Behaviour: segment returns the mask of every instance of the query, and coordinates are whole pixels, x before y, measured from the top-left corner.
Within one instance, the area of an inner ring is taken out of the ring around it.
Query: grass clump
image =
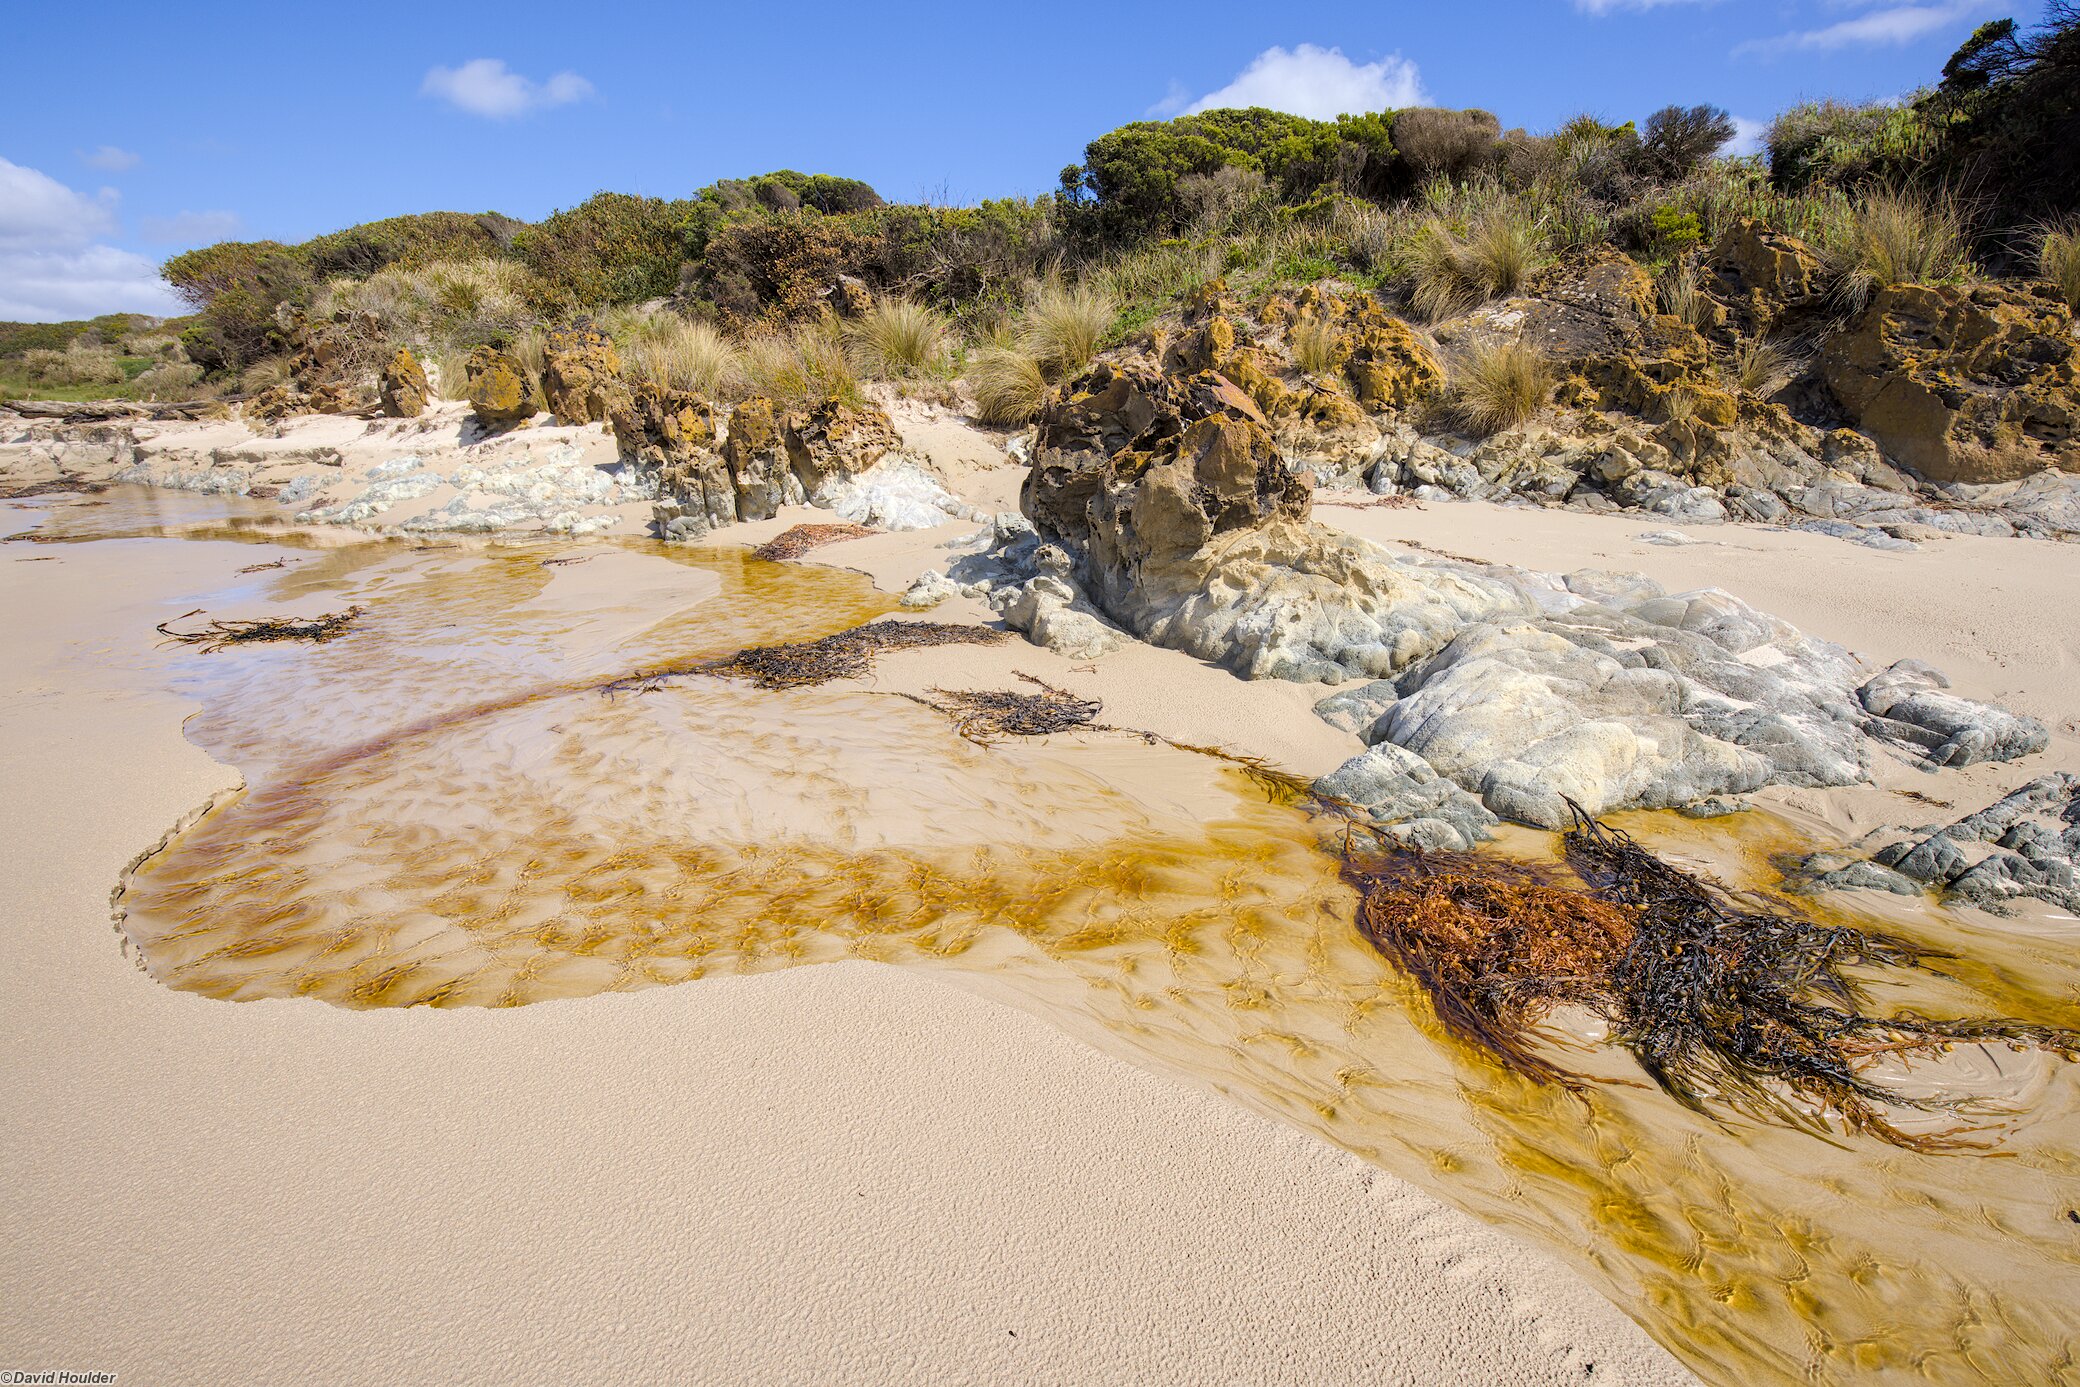
[[[1072,373],[1089,363],[1105,343],[1118,315],[1118,297],[1105,286],[1091,281],[1070,285],[1051,278],[1034,287],[1021,314],[1015,336],[1017,348],[1033,358],[1053,380]]]
[[[1845,300],[1859,309],[1878,289],[1904,284],[1931,284],[1953,282],[1963,277],[1970,268],[1963,215],[1954,202],[1942,197],[1880,189],[1869,192],[1854,209],[1834,257],[1841,279],[1841,292]]]
[[[2069,222],[2042,227],[2037,238],[2036,262],[2040,275],[2054,287],[2070,308],[2080,312],[2080,223]]]
[[[1730,379],[1737,389],[1760,396],[1766,396],[1779,388],[1792,373],[1793,359],[1784,349],[1759,336],[1742,340],[1735,349]]]
[[[1662,311],[1677,318],[1687,325],[1697,326],[1706,303],[1695,266],[1685,261],[1678,261],[1656,278],[1656,292]]]
[[[935,310],[907,299],[888,297],[876,299],[858,318],[844,325],[841,342],[848,360],[859,375],[874,379],[894,379],[932,373],[944,367],[949,355],[949,321]]]
[[[1446,318],[1518,289],[1545,260],[1545,241],[1541,222],[1512,205],[1498,201],[1477,214],[1462,237],[1443,218],[1432,218],[1419,234],[1413,256],[1413,301],[1418,310],[1433,320]]]
[[[1556,382],[1550,364],[1532,348],[1520,342],[1475,348],[1452,382],[1452,408],[1464,425],[1486,436],[1525,423],[1543,407]]]
[[[749,390],[788,407],[809,405],[834,398],[855,406],[865,399],[835,323],[817,322],[783,333],[771,333],[748,340],[741,351]]]
[[[632,324],[611,324],[609,329],[617,341],[625,367],[633,380],[691,392],[711,401],[738,398],[747,379],[743,355],[731,340],[712,324],[684,319],[674,314],[659,313]]]
[[[1045,403],[1049,384],[1038,358],[1015,347],[1002,345],[983,348],[968,360],[965,379],[981,422],[1001,427],[1017,427],[1031,420]]]
[[[1305,372],[1319,376],[1332,376],[1341,370],[1344,358],[1343,340],[1332,325],[1318,318],[1309,317],[1299,320],[1291,329],[1289,343],[1294,362]]]

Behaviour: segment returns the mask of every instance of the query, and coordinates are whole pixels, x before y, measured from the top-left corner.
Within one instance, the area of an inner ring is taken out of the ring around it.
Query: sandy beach
[[[1676,1383],[1691,1379],[1627,1319],[1560,1265],[1355,1158],[1195,1087],[1130,1067],[947,978],[857,962],[502,1011],[347,1011],[296,1000],[230,1005],[163,988],[133,966],[108,924],[107,893],[126,862],[236,776],[180,737],[191,704],[154,687],[165,666],[147,636],[266,548],[150,540],[3,551],[7,842],[14,891],[5,926],[18,958],[6,1000],[4,1345],[9,1361],[121,1372],[123,1380],[455,1381],[625,1372],[715,1382],[972,1381]]]

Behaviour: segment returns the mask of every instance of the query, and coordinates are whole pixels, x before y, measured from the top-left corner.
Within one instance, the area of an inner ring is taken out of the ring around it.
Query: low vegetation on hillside
[[[1739,217],[1800,237],[1822,256],[1844,311],[1886,284],[2010,275],[2046,278],[2075,298],[2080,172],[2080,7],[2058,0],[2035,32],[2003,20],[1980,27],[1927,90],[1900,104],[1806,103],[1779,116],[1757,155],[1726,157],[1735,124],[1711,106],[1669,107],[1633,124],[1580,116],[1543,135],[1504,127],[1485,110],[1404,109],[1318,121],[1259,108],[1129,123],[1092,141],[1050,195],[960,207],[888,203],[862,181],[788,170],[716,183],[683,200],[605,192],[532,225],[495,213],[438,212],[384,219],[299,243],[225,242],[173,257],[163,273],[195,313],[166,325],[116,316],[86,324],[0,325],[0,391],[12,394],[238,394],[282,380],[307,322],[344,324],[368,338],[371,359],[403,342],[453,369],[480,344],[536,355],[546,329],[589,315],[616,337],[635,375],[724,400],[751,391],[788,395],[888,377],[943,391],[962,379],[982,416],[1007,424],[1029,416],[1050,385],[1216,277],[1257,290],[1325,282],[1375,292],[1413,320],[1437,320],[1513,290],[1569,252],[1612,246],[1659,275],[1663,309],[1684,316],[1697,254]],[[1517,416],[1540,378],[1533,362],[1495,360],[1496,375],[1461,390],[1461,409],[1488,427]],[[1777,369],[1751,343],[1748,375]]]

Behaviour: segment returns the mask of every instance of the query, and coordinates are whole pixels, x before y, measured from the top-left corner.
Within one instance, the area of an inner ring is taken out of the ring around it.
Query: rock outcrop
[[[900,445],[900,438],[884,410],[869,404],[849,404],[833,397],[799,413],[791,413],[780,421],[789,464],[809,500],[820,505],[846,482],[869,469]]]
[[[539,411],[539,400],[534,383],[525,365],[513,354],[488,346],[478,346],[468,358],[465,368],[468,399],[478,420],[487,427],[495,429],[509,427],[532,418]]]
[[[659,495],[653,514],[661,534],[668,539],[696,538],[737,519],[736,491],[725,461],[717,450],[716,422],[712,408],[692,394],[645,382],[615,399],[610,421],[621,456],[641,468],[655,470]]]
[[[2073,316],[2065,304],[2038,287],[1903,285],[1879,289],[1852,329],[1827,339],[1818,358],[1821,375],[1848,415],[1895,461],[1933,482],[1980,484],[2010,481],[2049,467],[2080,473],[2080,374],[2076,374]]]
[[[1744,337],[1760,337],[1789,319],[1822,303],[1828,284],[1819,255],[1800,239],[1771,229],[1757,219],[1741,217],[1728,224],[1705,259],[1706,287],[1721,320]]]
[[[561,424],[581,424],[608,421],[617,403],[628,394],[626,386],[620,381],[621,361],[610,338],[590,323],[582,322],[574,326],[551,330],[546,339],[541,387],[547,406]]]
[[[423,413],[430,397],[430,389],[424,369],[407,346],[400,346],[383,367],[379,379],[379,397],[383,413],[393,418],[415,418]]]
[[[1943,827],[1920,830],[1882,848],[1867,860],[1844,860],[1841,854],[1819,854],[1804,863],[1804,889],[1878,889],[1906,895],[1931,888],[1958,902],[2004,913],[2017,898],[2034,898],[2068,911],[2080,911],[2080,776],[2055,772],[2028,782],[1996,802]]]

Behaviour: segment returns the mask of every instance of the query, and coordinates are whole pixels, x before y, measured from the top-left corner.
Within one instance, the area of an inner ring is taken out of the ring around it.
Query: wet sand
[[[1206,1091],[1118,1062],[1031,1017],[924,972],[847,963],[510,1009],[348,1011],[301,1000],[229,1005],[158,985],[122,955],[106,896],[127,861],[237,776],[180,735],[195,703],[168,692],[169,654],[151,650],[150,626],[206,602],[220,614],[270,607],[269,590],[234,570],[291,551],[249,545],[139,540],[0,549],[0,628],[11,672],[0,698],[12,968],[4,985],[5,1336],[10,1362],[119,1370],[125,1380],[444,1380],[629,1372],[710,1380],[1680,1382],[1688,1375],[1568,1270],[1363,1162]],[[579,570],[545,597],[623,634],[633,620],[597,597],[699,601],[704,579],[643,565],[606,583]]]

